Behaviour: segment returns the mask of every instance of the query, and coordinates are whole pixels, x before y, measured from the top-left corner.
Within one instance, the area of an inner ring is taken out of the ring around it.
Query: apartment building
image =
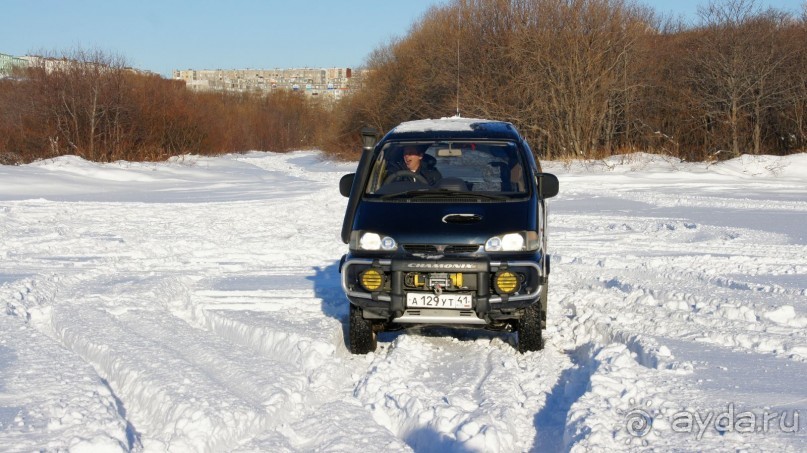
[[[0,53],[0,77],[7,76],[11,75],[13,68],[18,67],[28,67],[28,62],[21,58],[15,57],[11,55]]]
[[[299,91],[307,96],[318,97],[335,100],[341,98],[351,87],[352,68],[300,68],[282,69],[276,69],[196,70],[176,70],[172,73],[174,79],[185,81],[187,87],[192,90],[201,91],[269,92],[276,90],[284,90]]]
[[[284,90],[297,91],[309,97],[318,97],[329,101],[338,100],[351,89],[357,89],[360,84],[351,68],[343,67],[333,68],[245,69],[225,70],[221,69],[209,70],[173,70],[173,79],[184,81],[189,89],[199,91],[270,92],[274,90]],[[47,72],[70,69],[77,62],[65,58],[56,58],[31,55],[20,57],[0,53],[0,77],[10,75],[13,67],[43,67]],[[157,75],[151,72],[126,67],[122,69],[145,75]]]

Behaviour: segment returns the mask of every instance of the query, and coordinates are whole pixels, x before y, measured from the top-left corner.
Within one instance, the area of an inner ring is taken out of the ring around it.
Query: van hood
[[[536,210],[535,202],[528,199],[518,201],[485,203],[417,202],[412,200],[393,202],[381,202],[363,200],[357,210],[352,231],[369,231],[392,237],[399,243],[438,244],[483,244],[489,237],[506,233],[537,229]]]

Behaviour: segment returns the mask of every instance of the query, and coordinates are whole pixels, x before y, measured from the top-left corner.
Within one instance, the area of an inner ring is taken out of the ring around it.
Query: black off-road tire
[[[541,322],[541,304],[537,303],[526,308],[522,317],[517,323],[518,349],[519,353],[542,350],[544,346],[542,335]]]
[[[354,354],[364,354],[375,351],[377,347],[377,338],[371,322],[363,318],[361,309],[350,303],[349,328],[349,341],[348,341],[350,352]]]
[[[548,290],[548,277],[544,283],[540,296],[541,300],[540,305],[541,303],[541,328],[546,330],[547,322]]]

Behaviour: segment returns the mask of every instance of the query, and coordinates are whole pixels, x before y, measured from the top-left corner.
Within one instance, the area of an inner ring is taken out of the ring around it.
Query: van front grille
[[[431,244],[403,244],[403,247],[406,252],[416,254],[436,254],[440,253],[447,254],[458,254],[473,253],[477,252],[480,246],[478,245],[452,245],[438,246]]]
[[[403,246],[405,251],[411,253],[437,253],[437,249],[436,246],[427,244],[404,244]]]
[[[446,253],[454,254],[469,253],[474,253],[478,251],[479,247],[478,245],[452,245],[446,247]]]

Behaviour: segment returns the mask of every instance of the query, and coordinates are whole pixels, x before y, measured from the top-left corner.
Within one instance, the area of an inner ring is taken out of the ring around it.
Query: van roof
[[[499,139],[520,140],[520,136],[514,126],[508,122],[484,119],[455,117],[446,118],[417,120],[402,123],[394,128],[385,136],[384,140],[421,139]]]

